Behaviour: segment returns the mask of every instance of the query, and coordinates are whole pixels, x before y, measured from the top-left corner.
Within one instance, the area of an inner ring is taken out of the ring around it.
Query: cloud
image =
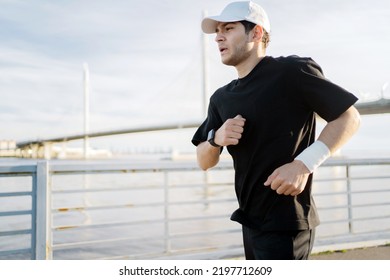
[[[189,38],[193,36],[193,32],[171,32],[178,27],[174,16],[168,17],[175,12],[170,11],[163,1],[154,3],[155,10],[144,4],[125,2],[107,5],[106,1],[90,1],[45,2],[35,3],[10,1],[3,4],[0,13],[0,20],[4,23],[0,29],[0,35],[4,35],[4,42],[0,48],[0,88],[2,101],[0,116],[1,120],[10,124],[8,129],[0,137],[31,138],[78,132],[82,119],[83,109],[82,62],[88,62],[91,73],[91,127],[97,130],[171,118],[185,115],[184,106],[178,104],[195,100],[187,97],[199,90],[198,83],[200,71],[192,75],[192,83],[185,88],[172,87],[172,83],[179,83],[180,73],[193,66],[188,63],[194,61],[194,57],[200,56],[198,35],[194,44]],[[186,92],[185,98],[172,91]],[[160,17],[165,11],[169,11],[166,18]],[[188,110],[197,106],[187,106]],[[192,119],[191,110],[187,111]]]
[[[82,130],[83,118],[83,63],[87,62],[90,70],[91,88],[91,130],[98,131],[108,129],[133,127],[138,125],[198,119],[202,117],[201,48],[200,21],[204,7],[212,14],[219,13],[229,0],[199,1],[154,0],[142,1],[36,1],[0,0],[0,34],[2,41],[0,48],[0,119],[3,124],[0,138],[31,139],[78,133]],[[388,1],[298,1],[263,0],[263,5],[270,16],[273,29],[269,54],[277,56],[295,54],[314,57],[321,65],[331,79],[354,91],[375,92],[390,76],[390,58],[387,53],[390,46],[388,18],[390,14]],[[221,65],[215,42],[211,34],[209,38],[210,86],[211,92],[236,77],[235,69]],[[370,17],[371,25],[366,25],[362,19]]]

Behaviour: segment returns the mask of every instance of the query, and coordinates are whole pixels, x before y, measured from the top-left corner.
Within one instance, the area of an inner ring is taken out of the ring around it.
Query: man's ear
[[[263,34],[263,29],[260,25],[256,25],[253,30],[253,40],[259,42],[263,41],[262,40]]]

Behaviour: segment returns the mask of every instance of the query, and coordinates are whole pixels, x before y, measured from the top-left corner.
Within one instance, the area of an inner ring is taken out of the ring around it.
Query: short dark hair
[[[256,26],[256,24],[245,20],[239,22],[244,25],[245,31],[246,35],[247,34]]]
[[[248,34],[256,25],[257,24],[247,21],[244,20],[239,22],[242,23],[245,29],[245,33]],[[266,31],[265,31],[263,27],[263,35],[262,39],[263,47],[266,48],[268,47],[270,40],[270,34]]]

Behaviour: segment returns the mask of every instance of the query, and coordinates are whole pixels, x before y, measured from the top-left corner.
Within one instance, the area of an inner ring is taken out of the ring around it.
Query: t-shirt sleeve
[[[299,66],[296,70],[298,76],[296,80],[298,89],[304,101],[305,105],[318,114],[322,118],[329,122],[335,120],[358,100],[356,96],[339,86],[326,79],[323,74],[322,70],[319,65],[310,58],[307,58],[304,63],[299,63]]]
[[[206,141],[207,139],[208,132],[212,129],[219,129],[222,124],[223,124],[221,118],[218,113],[217,109],[212,98],[211,97],[209,105],[207,117],[205,120],[196,131],[192,139],[192,143],[196,146],[200,144],[202,142]]]

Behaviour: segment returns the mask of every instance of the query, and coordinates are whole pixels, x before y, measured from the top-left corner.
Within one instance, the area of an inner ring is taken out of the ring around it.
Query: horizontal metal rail
[[[231,161],[221,161],[218,166],[207,172],[200,171],[195,162],[187,162],[166,161],[151,163],[119,163],[105,162],[78,164],[64,164],[60,162],[41,162],[37,164],[27,165],[0,166],[0,177],[8,178],[31,177],[31,191],[15,190],[3,191],[0,183],[0,199],[31,197],[31,209],[0,209],[0,218],[16,219],[20,216],[31,216],[29,228],[23,228],[0,230],[0,238],[11,238],[11,244],[18,245],[17,236],[29,236],[31,246],[27,248],[15,246],[13,250],[0,244],[0,257],[4,258],[22,254],[35,258],[84,258],[76,253],[84,250],[92,253],[86,255],[88,259],[95,253],[95,259],[139,258],[143,256],[152,256],[156,257],[185,254],[192,248],[193,252],[213,252],[230,248],[236,249],[241,246],[236,237],[231,243],[202,245],[197,246],[185,241],[199,238],[205,240],[214,238],[222,239],[231,234],[240,235],[240,229],[233,223],[220,229],[208,226],[229,220],[229,209],[221,213],[177,213],[172,209],[183,209],[187,207],[210,209],[226,204],[234,208],[237,202],[234,196],[233,177],[221,175],[217,172],[234,173]],[[333,211],[346,211],[345,217],[324,219],[322,225],[348,224],[348,232],[325,234],[319,234],[318,238],[349,234],[369,233],[369,226],[362,230],[356,230],[355,224],[376,221],[383,225],[372,232],[390,232],[388,221],[390,217],[390,199],[358,202],[353,201],[354,196],[367,194],[390,198],[390,170],[373,175],[369,174],[350,174],[354,167],[386,166],[390,168],[390,159],[341,159],[333,158],[322,165],[320,169],[336,167],[343,167],[337,175],[315,178],[313,187],[315,199],[337,197],[346,197],[344,203],[318,207],[319,214]],[[157,247],[148,251],[133,252],[131,247],[158,241],[165,243],[162,247]],[[328,191],[316,189],[317,184],[340,183],[345,184],[344,190]],[[389,180],[388,183],[365,189],[354,189],[354,184],[361,182],[369,184],[371,180]],[[102,257],[98,248],[117,248],[118,244],[127,244],[129,249],[127,254],[122,245],[117,255],[111,252]],[[382,206],[383,211],[360,217],[353,212]],[[135,183],[130,180],[128,184],[120,181],[143,174],[147,174]],[[153,238],[137,233],[140,228],[149,228]],[[94,179],[96,175],[113,176],[106,183]],[[183,224],[192,224],[193,229],[173,230]],[[111,211],[113,216],[103,218],[99,221],[98,213],[107,213]],[[195,175],[196,180],[179,178],[185,174]],[[180,191],[195,194],[191,197],[175,194]],[[80,183],[83,176],[88,176],[87,185]],[[157,215],[142,216],[143,210]],[[127,196],[124,202],[121,192],[126,192]],[[180,248],[175,248],[176,244],[188,244]],[[143,191],[148,193],[141,196],[142,200],[137,199]],[[153,227],[162,229],[155,233]],[[219,176],[224,178],[217,180],[212,179]],[[91,196],[96,200],[89,201]],[[66,233],[67,237],[59,237]],[[218,192],[223,192],[222,198]],[[117,234],[123,230],[123,235]]]

